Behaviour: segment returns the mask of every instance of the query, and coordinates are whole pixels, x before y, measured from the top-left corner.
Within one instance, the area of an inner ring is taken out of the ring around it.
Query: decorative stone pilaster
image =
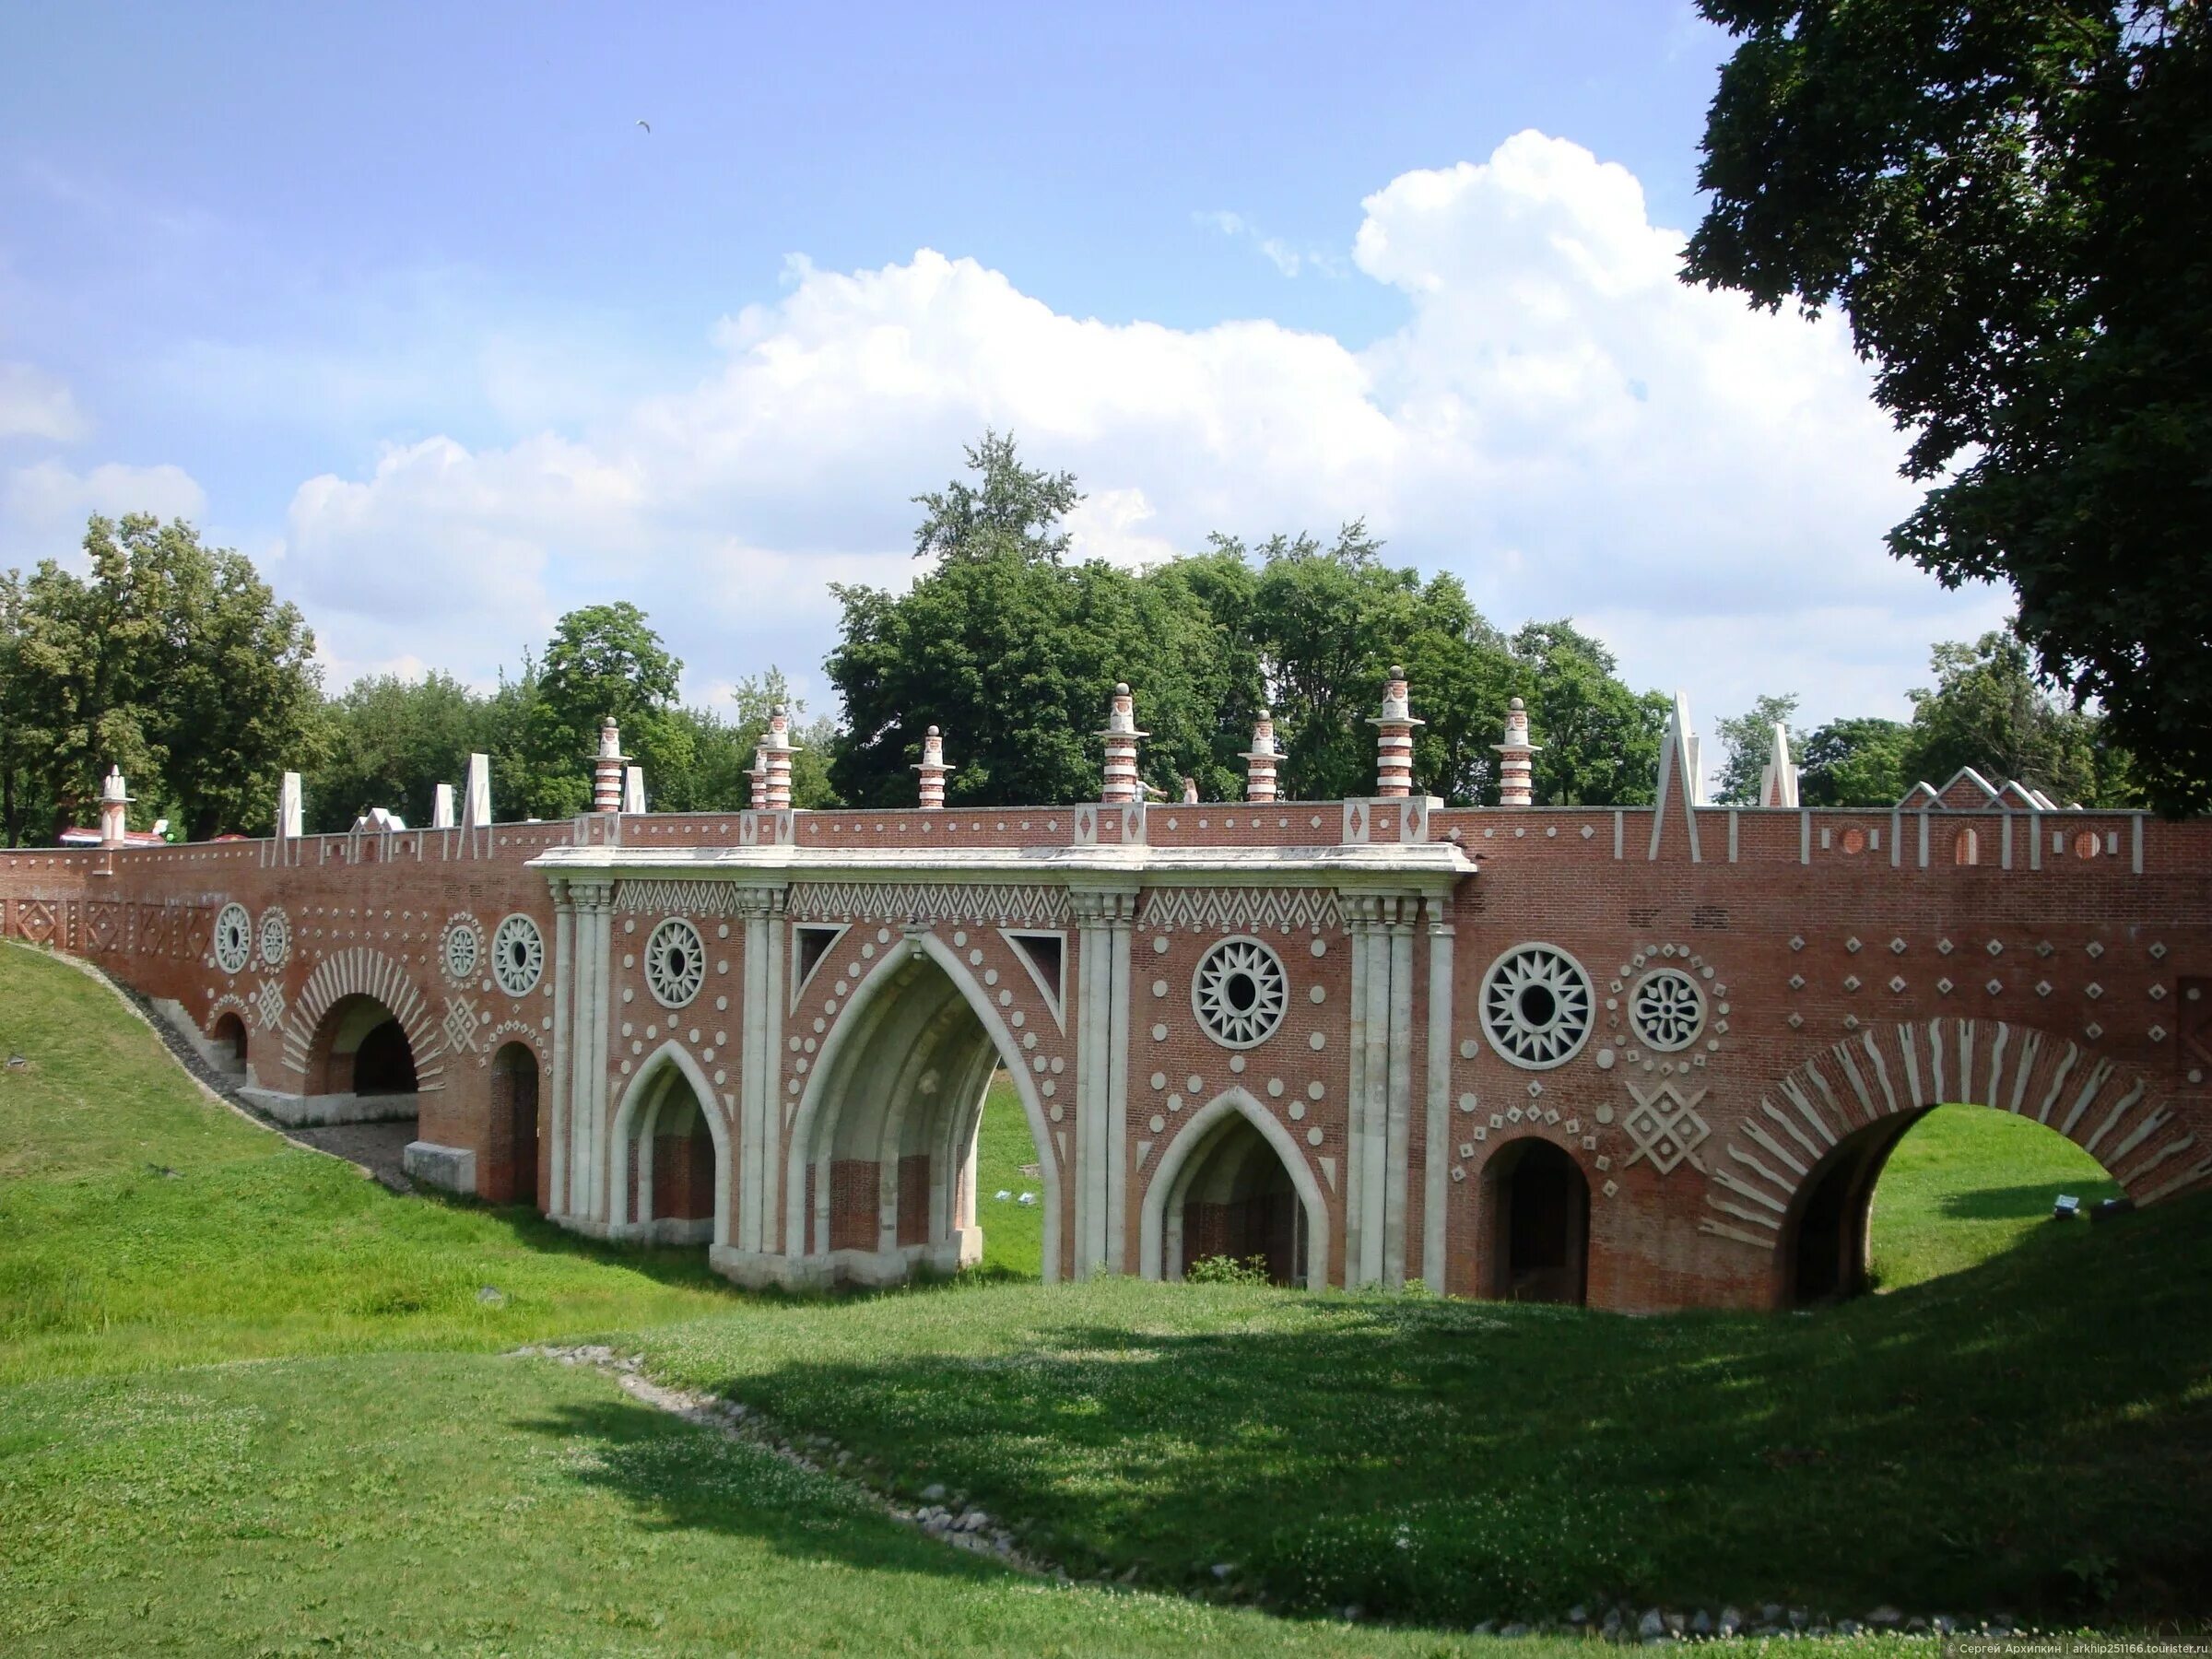
[[[801,750],[791,742],[788,710],[782,704],[771,709],[767,731],[759,755],[765,765],[765,798],[756,794],[756,809],[782,812],[791,806],[792,758]]]
[[[1413,732],[1424,724],[1410,715],[1408,688],[1403,666],[1392,665],[1380,714],[1369,720],[1378,727],[1377,795],[1388,798],[1402,798],[1411,794]]]
[[[1107,727],[1100,735],[1105,742],[1101,803],[1115,806],[1135,804],[1140,798],[1137,768],[1138,741],[1148,735],[1135,726],[1133,694],[1129,686],[1124,681],[1114,686]]]
[[[1246,799],[1253,803],[1273,803],[1277,797],[1277,765],[1281,757],[1270,708],[1262,708],[1254,725],[1251,748],[1240,757],[1246,762],[1248,771]]]
[[[943,741],[939,727],[933,724],[926,729],[923,746],[923,759],[912,768],[919,773],[919,807],[924,810],[941,810],[945,804],[945,780],[951,769],[945,761]]]
[[[625,765],[630,758],[621,753],[618,730],[616,720],[610,715],[604,720],[600,732],[598,749],[594,758],[593,810],[597,813],[614,814],[621,810]]]
[[[1527,807],[1533,805],[1533,778],[1532,757],[1539,748],[1530,741],[1528,719],[1523,700],[1517,696],[1510,700],[1504,729],[1504,741],[1494,747],[1500,757],[1500,806]]]
[[[125,782],[117,767],[112,767],[103,782],[100,806],[100,845],[111,848],[124,846],[127,839],[127,807],[132,798],[126,794]]]
[[[493,811],[489,783],[488,755],[482,753],[471,753],[465,775],[462,817],[463,827],[471,829],[487,828],[492,823]]]
[[[295,771],[282,773],[276,818],[276,836],[283,840],[299,840],[303,833],[303,797],[300,774]]]
[[[453,784],[441,782],[434,787],[431,830],[449,830],[455,827],[455,797]]]
[[[647,811],[643,768],[633,764],[627,767],[624,772],[621,811],[626,815],[642,815]]]
[[[1074,1011],[1076,1092],[1073,1159],[1062,1142],[1063,1167],[1073,1166],[1075,1277],[1127,1270],[1128,1052],[1131,1028],[1132,935],[1139,893],[1132,887],[1070,888],[1077,925],[1077,1002]]]
[[[1786,727],[1780,722],[1772,726],[1771,755],[1761,772],[1759,805],[1769,807],[1799,807],[1799,769],[1792,760],[1788,745]]]

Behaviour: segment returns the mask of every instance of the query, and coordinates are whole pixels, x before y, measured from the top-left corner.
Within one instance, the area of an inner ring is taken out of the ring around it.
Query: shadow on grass
[[[1940,1212],[1946,1219],[1989,1220],[2018,1220],[2050,1217],[2055,1198],[2063,1193],[2079,1196],[2086,1206],[2120,1191],[2116,1182],[2094,1175],[2072,1180],[2053,1179],[2031,1184],[1963,1191],[1945,1194],[1940,1201]]]
[[[2211,1199],[2194,1199],[2101,1228],[2094,1253],[2040,1236],[1992,1264],[1877,1300],[1794,1317],[1692,1314],[1639,1321],[1571,1311],[1341,1297],[1256,1296],[1219,1330],[1166,1333],[1100,1324],[1084,1300],[1031,1303],[1006,1336],[864,1359],[730,1359],[717,1389],[877,1460],[908,1487],[940,1479],[997,1514],[1035,1523],[1039,1547],[1081,1572],[1130,1567],[1170,1585],[1209,1583],[1214,1562],[1291,1611],[1359,1604],[1371,1613],[1422,1623],[1560,1615],[1572,1603],[1610,1598],[1704,1607],[1780,1601],[1859,1618],[1884,1602],[1916,1611],[2142,1623],[2198,1614],[2212,1573]]]

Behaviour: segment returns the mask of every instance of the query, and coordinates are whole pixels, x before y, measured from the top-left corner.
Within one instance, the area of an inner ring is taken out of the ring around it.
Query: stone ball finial
[[[926,735],[930,736],[937,736],[941,735],[938,726],[932,724],[926,728]]]
[[[1513,712],[1524,712],[1524,703],[1523,699],[1517,696],[1510,700],[1509,709]]]
[[[1389,677],[1394,679],[1405,677],[1405,670],[1402,665],[1394,664],[1389,670]]]
[[[1117,697],[1128,696],[1132,693],[1129,685],[1125,682],[1117,682],[1113,689],[1113,695]]]

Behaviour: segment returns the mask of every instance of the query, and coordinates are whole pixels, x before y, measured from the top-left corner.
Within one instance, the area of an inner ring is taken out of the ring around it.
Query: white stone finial
[[[1510,700],[1501,743],[1493,747],[1500,756],[1500,805],[1508,807],[1527,807],[1533,805],[1533,756],[1540,748],[1530,740],[1529,722],[1523,698],[1515,697]]]
[[[1408,685],[1403,666],[1394,665],[1389,671],[1380,714],[1369,720],[1378,727],[1377,795],[1388,798],[1400,798],[1411,795],[1413,732],[1425,723],[1411,716]]]
[[[489,779],[488,756],[483,753],[471,753],[465,779],[462,817],[463,828],[488,828],[492,822],[492,806]]]
[[[1127,683],[1118,681],[1112,691],[1107,727],[1100,735],[1105,743],[1101,803],[1122,806],[1136,803],[1141,797],[1137,775],[1138,741],[1149,734],[1136,729],[1134,712],[1134,698]]]
[[[624,771],[621,810],[625,815],[643,815],[647,812],[643,767],[632,764]]]
[[[433,798],[433,809],[430,828],[434,830],[446,830],[455,827],[455,798],[453,784],[441,782],[435,785]]]
[[[286,771],[281,776],[277,813],[276,832],[280,839],[300,839],[303,832],[303,795],[300,774],[295,771]]]
[[[924,739],[921,761],[913,767],[920,776],[919,806],[924,810],[941,810],[945,804],[945,780],[950,769],[945,759],[943,741],[939,727],[934,724],[927,727]]]
[[[593,811],[599,813],[616,813],[621,809],[624,768],[630,758],[621,752],[618,725],[610,713],[603,722],[594,768]]]
[[[1255,721],[1251,748],[1240,757],[1246,762],[1248,771],[1246,795],[1248,801],[1258,803],[1274,802],[1277,797],[1277,765],[1281,757],[1270,708],[1262,707]]]
[[[1799,769],[1791,759],[1785,725],[1778,722],[1773,724],[1770,759],[1762,769],[1759,789],[1759,805],[1771,807],[1795,807],[1799,806]]]
[[[127,839],[127,806],[132,798],[127,794],[125,782],[118,767],[112,766],[103,782],[100,803],[100,840],[103,847],[124,846]]]

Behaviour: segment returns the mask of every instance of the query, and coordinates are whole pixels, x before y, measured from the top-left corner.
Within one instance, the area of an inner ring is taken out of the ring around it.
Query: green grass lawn
[[[984,1234],[983,1271],[992,1277],[1035,1279],[1041,1277],[1042,1246],[1042,1184],[1037,1173],[1037,1152],[1023,1108],[1004,1070],[993,1074],[979,1133],[977,1153],[977,1210]],[[1035,1194],[1039,1202],[1027,1206],[1018,1202],[1023,1193]],[[1003,1201],[996,1195],[1004,1191],[1011,1195]]]
[[[2121,1191],[2097,1162],[2062,1134],[2030,1120],[1983,1107],[1958,1105],[1938,1108],[1923,1118],[1899,1143],[1877,1184],[1872,1219],[1871,1270],[1878,1288],[1895,1289],[1979,1265],[2055,1226],[2069,1225],[2086,1233],[2088,1223],[2056,1224],[2051,1220],[2053,1200],[2063,1192],[2081,1198],[2084,1210]]]
[[[2134,1624],[2202,1611],[2212,1555],[2212,1202],[2201,1199],[2100,1226],[2038,1224],[1986,1196],[2073,1182],[1995,1113],[1934,1113],[1901,1147],[1877,1199],[1877,1255],[1889,1294],[1801,1315],[1628,1319],[1572,1310],[1109,1280],[1053,1288],[977,1275],[935,1288],[824,1302],[743,1297],[705,1276],[692,1252],[647,1255],[587,1247],[515,1212],[390,1194],[333,1160],[297,1151],[200,1097],[109,993],[63,965],[0,949],[0,1047],[32,1062],[0,1077],[0,1652],[879,1652],[1434,1653],[1479,1645],[1440,1632],[1605,1597],[1689,1606],[1773,1599],[1856,1615],[1886,1600],[1910,1609]],[[853,1449],[877,1483],[909,1493],[941,1481],[1083,1575],[1128,1573],[1165,1591],[1229,1589],[1274,1613],[1141,1593],[1051,1587],[916,1536],[831,1482],[634,1403],[599,1373],[498,1354],[522,1342],[599,1337],[644,1354],[655,1375],[712,1387]],[[1019,1112],[986,1111],[979,1194],[992,1269],[1034,1273],[1040,1212],[993,1200],[1029,1159]],[[1405,1630],[1291,1617],[1355,1603]]]

